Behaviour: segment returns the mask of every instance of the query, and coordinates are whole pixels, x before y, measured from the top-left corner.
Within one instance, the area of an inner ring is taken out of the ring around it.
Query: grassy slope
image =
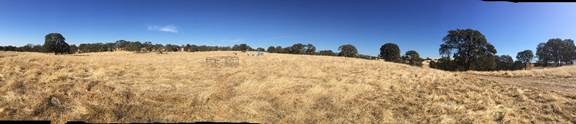
[[[413,67],[405,65],[378,61],[336,57],[272,54],[261,56],[252,56],[240,55],[240,67],[214,68],[204,66],[204,58],[208,56],[234,55],[230,52],[212,52],[156,54],[110,53],[92,53],[79,56],[65,55],[61,56],[33,53],[0,52],[0,120],[11,119],[49,119],[61,122],[68,120],[82,120],[92,122],[178,122],[205,121],[242,121],[268,123],[404,123],[422,122],[427,123],[457,123],[474,122],[478,123],[511,122],[575,122],[576,99],[534,89],[526,89],[479,79],[463,74]]]

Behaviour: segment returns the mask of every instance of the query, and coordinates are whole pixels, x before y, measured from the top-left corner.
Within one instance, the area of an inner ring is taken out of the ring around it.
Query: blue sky
[[[397,43],[403,52],[416,49],[423,57],[437,57],[439,45],[448,30],[459,28],[471,28],[479,30],[487,37],[489,42],[495,45],[500,55],[507,54],[514,56],[521,50],[530,49],[534,50],[537,44],[551,38],[567,38],[576,39],[576,3],[525,3],[483,2],[479,0],[1,0],[0,5],[0,45],[42,44],[44,34],[52,32],[62,33],[67,39],[68,43],[75,44],[93,42],[112,42],[118,40],[152,41],[156,43],[223,45],[246,43],[254,47],[266,47],[272,45],[287,46],[298,42],[315,44],[318,49],[327,49],[336,50],[339,45],[348,43],[356,46],[362,54],[377,55],[382,44],[389,42]]]

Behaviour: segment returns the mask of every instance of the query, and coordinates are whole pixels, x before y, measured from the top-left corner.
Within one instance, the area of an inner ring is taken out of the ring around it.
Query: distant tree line
[[[380,48],[380,52],[378,56],[374,56],[359,54],[358,50],[353,44],[344,44],[338,47],[338,51],[326,50],[319,50],[312,44],[296,43],[290,46],[285,47],[279,46],[271,46],[267,48],[253,48],[246,44],[238,44],[231,46],[216,46],[185,44],[186,45],[162,44],[155,44],[147,42],[119,40],[111,43],[84,43],[77,45],[70,45],[65,42],[66,39],[59,33],[50,33],[45,36],[45,41],[43,45],[38,45],[28,44],[20,47],[12,46],[0,46],[0,51],[44,52],[58,54],[64,54],[94,52],[121,51],[146,52],[160,51],[171,52],[181,51],[186,52],[211,51],[265,51],[271,53],[298,54],[309,55],[336,56],[350,57],[368,59],[382,59],[389,62],[402,63],[421,67],[422,61],[426,60],[430,61],[430,67],[444,70],[455,71],[477,70],[481,71],[526,69],[532,65],[534,57],[538,59],[535,66],[554,66],[569,65],[573,64],[576,59],[576,47],[573,40],[556,38],[550,39],[546,42],[538,44],[535,54],[530,50],[519,51],[516,56],[516,61],[509,55],[497,55],[496,47],[489,43],[485,36],[479,31],[472,29],[456,29],[454,30],[449,30],[447,35],[442,39],[442,43],[439,48],[440,58],[436,59],[422,59],[417,51],[410,50],[401,55],[400,46],[394,43],[385,43]]]
[[[368,55],[360,54],[355,46],[351,44],[344,44],[338,47],[338,52],[337,52],[330,50],[321,50],[315,51],[318,49],[312,44],[295,43],[294,45],[284,47],[280,46],[271,46],[266,49],[267,52],[272,53],[294,54],[311,55],[332,56],[336,56],[349,57],[367,59],[377,59],[377,57]]]
[[[432,68],[436,68],[444,70],[458,71],[475,70],[483,71],[500,70],[512,70],[525,69],[530,66],[535,55],[531,50],[526,50],[518,52],[516,56],[516,62],[510,55],[496,55],[497,51],[493,45],[487,42],[487,40],[483,34],[476,30],[470,29],[458,29],[454,30],[450,30],[444,38],[439,50],[441,58],[431,62],[430,65]],[[540,43],[537,47],[536,57],[538,60],[535,66],[556,66],[573,64],[576,59],[576,47],[572,39],[565,39],[553,38],[544,43]]]
[[[225,46],[192,45],[190,44],[183,45],[165,44],[167,45],[159,44],[153,44],[149,42],[132,41],[120,40],[110,43],[82,43],[77,46],[75,45],[70,45],[65,42],[65,38],[59,33],[50,33],[45,36],[45,41],[43,45],[37,45],[29,44],[22,46],[18,47],[14,46],[0,46],[0,51],[9,51],[32,52],[40,52],[60,54],[69,54],[79,52],[77,53],[98,52],[122,51],[143,52],[147,52],[160,51],[160,50],[168,52],[184,51],[188,52],[205,51],[265,51],[264,48],[260,48],[254,49],[246,44],[238,44],[231,47]]]
[[[47,52],[47,50],[41,45],[26,44],[26,45],[20,47],[12,46],[8,45],[10,46],[0,46],[0,51],[12,51],[29,52]]]
[[[314,45],[310,44],[307,44],[297,43],[287,47],[276,46],[272,46],[268,47],[266,51],[270,53],[280,53],[297,54],[306,54],[311,55],[318,54],[320,53],[316,53],[316,48]]]
[[[206,51],[265,51],[271,53],[298,54],[309,55],[336,56],[350,57],[366,59],[378,59],[386,56],[388,60],[395,62],[401,62],[413,65],[420,65],[421,59],[416,51],[408,51],[404,57],[399,55],[400,50],[396,44],[385,44],[388,45],[392,45],[391,50],[388,50],[388,47],[380,50],[385,50],[381,56],[374,56],[359,54],[358,50],[353,44],[344,44],[338,47],[338,52],[330,50],[321,50],[317,51],[317,48],[312,44],[296,43],[290,46],[285,47],[279,46],[271,46],[266,49],[262,48],[253,48],[246,44],[236,44],[231,47],[225,46],[213,46],[188,44],[184,45],[162,44],[154,44],[150,42],[131,41],[121,40],[110,43],[84,43],[77,45],[69,45],[65,42],[65,38],[60,33],[51,33],[47,35],[44,45],[35,45],[29,44],[21,47],[7,46],[0,46],[0,50],[5,51],[45,52],[54,52],[55,54],[72,53],[102,52],[117,51],[149,52],[158,51],[174,52],[179,51],[189,52]],[[387,57],[388,55],[396,55],[394,56]]]
[[[232,47],[224,46],[217,46],[199,45],[187,44],[183,45],[165,44],[167,45],[159,44],[154,44],[150,42],[130,41],[120,40],[113,43],[97,43],[79,44],[79,52],[96,52],[117,51],[121,51],[144,52],[152,52],[161,50],[167,52],[174,52],[181,51],[186,52],[209,51],[253,51],[256,49],[251,48],[248,44],[237,44]]]
[[[378,58],[383,59],[384,61],[407,64],[415,66],[421,66],[424,59],[421,58],[418,52],[414,50],[410,50],[405,52],[404,55],[401,55],[401,51],[399,45],[398,45],[394,43],[384,43],[380,48],[380,52]]]

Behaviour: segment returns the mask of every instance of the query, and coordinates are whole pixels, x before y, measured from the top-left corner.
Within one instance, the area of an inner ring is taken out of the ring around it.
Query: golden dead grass
[[[24,119],[29,120],[48,119],[61,123],[70,120],[78,120],[92,122],[180,122],[213,121],[273,123],[496,123],[500,122],[523,123],[575,123],[576,98],[534,89],[527,89],[479,79],[465,74],[447,72],[379,61],[337,57],[275,54],[267,54],[263,56],[247,56],[239,51],[240,65],[236,67],[212,68],[204,64],[204,58],[211,56],[233,55],[233,52],[208,52],[156,54],[138,54],[123,52],[96,53],[73,55],[55,55],[35,53],[0,52],[0,119]]]

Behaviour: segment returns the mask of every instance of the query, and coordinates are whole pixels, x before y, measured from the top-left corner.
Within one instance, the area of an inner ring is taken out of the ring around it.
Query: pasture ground
[[[69,55],[57,55],[34,53],[0,52],[0,120],[52,120],[57,123],[63,123],[71,120],[91,122],[184,122],[211,121],[273,123],[496,123],[504,122],[515,123],[576,123],[576,96],[574,91],[576,72],[575,66],[549,69],[505,72],[449,72],[380,61],[338,57],[278,54],[266,54],[262,56],[250,56],[238,51],[239,66],[217,68],[206,65],[205,58],[215,56],[234,56],[233,52],[181,52],[164,54],[148,53],[110,52]],[[551,81],[541,85],[542,81]]]

